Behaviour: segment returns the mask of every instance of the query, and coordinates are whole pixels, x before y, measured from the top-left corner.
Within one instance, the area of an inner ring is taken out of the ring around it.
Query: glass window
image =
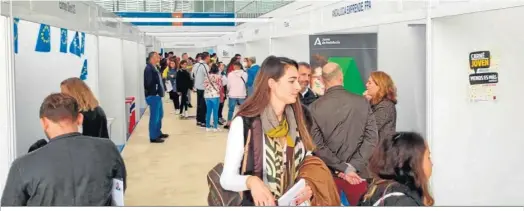
[[[225,1],[223,0],[215,0],[215,12],[219,12],[221,13],[226,12],[225,7]]]
[[[234,13],[235,11],[235,1],[231,0],[225,0],[225,12],[228,13]]]
[[[196,0],[194,1],[193,2],[193,6],[194,12],[205,12],[203,11],[203,7],[204,5],[203,0]]]
[[[214,1],[212,0],[204,0],[204,12],[214,12],[215,10],[214,5]]]

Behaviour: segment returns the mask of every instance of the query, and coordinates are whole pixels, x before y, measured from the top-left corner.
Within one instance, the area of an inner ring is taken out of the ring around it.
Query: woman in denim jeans
[[[228,83],[227,85],[229,102],[228,103],[228,122],[224,128],[229,129],[229,126],[232,120],[233,114],[236,106],[242,104],[246,98],[247,94],[246,83],[248,77],[246,72],[242,68],[241,63],[237,61],[232,64],[234,66],[234,70],[228,74]]]
[[[209,72],[204,79],[204,97],[206,105],[206,130],[215,132],[219,131],[218,126],[218,112],[220,100],[219,101],[220,95],[220,89],[222,86],[222,77],[218,74],[219,72],[218,66],[215,64],[213,64]],[[210,124],[211,120],[211,115],[213,115],[213,128]]]

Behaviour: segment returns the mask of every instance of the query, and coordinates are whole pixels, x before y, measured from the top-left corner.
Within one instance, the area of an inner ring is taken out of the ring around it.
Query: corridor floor
[[[149,144],[148,130],[149,110],[146,111],[126,145],[122,153],[127,170],[127,187],[125,195],[125,206],[207,206],[207,196],[208,190],[206,176],[209,170],[219,162],[223,162],[227,135],[227,129],[220,132],[206,132],[205,128],[196,127],[196,120],[193,118],[185,120],[180,119],[177,114],[173,113],[174,109],[172,102],[167,103],[166,97],[164,103],[164,114],[162,132],[170,135],[163,144]],[[189,109],[189,115],[195,115],[196,107],[196,95],[192,95],[193,107]],[[224,118],[227,117],[227,106],[224,110]]]

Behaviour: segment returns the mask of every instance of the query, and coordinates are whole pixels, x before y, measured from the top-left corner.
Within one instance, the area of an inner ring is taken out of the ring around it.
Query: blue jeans
[[[247,93],[248,97],[252,95],[253,93],[254,87],[252,86],[248,87],[247,88]]]
[[[213,115],[213,128],[218,128],[218,111],[220,102],[218,97],[214,98],[205,98],[206,108],[206,128],[210,128],[210,123],[212,113]]]
[[[238,101],[238,104],[240,104],[244,103],[245,98],[229,98],[228,107],[229,107],[228,114],[228,121],[232,121],[234,111]]]
[[[162,133],[161,132],[163,113],[163,109],[162,98],[159,96],[146,96],[146,101],[149,106],[150,110],[149,129],[149,136],[152,140],[156,139],[160,137]]]

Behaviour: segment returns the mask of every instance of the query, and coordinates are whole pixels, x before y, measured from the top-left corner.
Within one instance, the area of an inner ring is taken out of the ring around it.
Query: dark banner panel
[[[356,94],[362,95],[365,90],[365,83],[371,72],[377,69],[377,33],[368,33],[366,34],[340,34],[318,35],[310,35],[309,39],[310,47],[310,62],[314,67],[318,66],[315,56],[319,56],[323,57],[329,62],[333,62],[339,64],[342,69],[344,76],[344,86],[346,90]]]

